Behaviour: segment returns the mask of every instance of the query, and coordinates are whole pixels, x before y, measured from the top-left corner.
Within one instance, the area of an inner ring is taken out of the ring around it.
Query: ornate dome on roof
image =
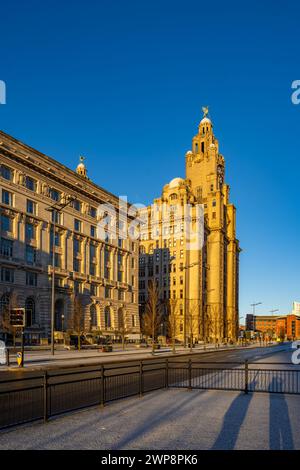
[[[200,121],[200,124],[205,124],[206,123],[211,124],[211,120],[209,118],[205,117]]]
[[[169,188],[173,188],[177,187],[181,184],[185,182],[186,181],[182,178],[178,177],[173,179],[172,179],[170,183],[169,184]]]
[[[77,174],[86,178],[87,176],[87,170],[85,164],[83,163],[86,157],[80,156],[80,162],[77,167],[76,170]]]

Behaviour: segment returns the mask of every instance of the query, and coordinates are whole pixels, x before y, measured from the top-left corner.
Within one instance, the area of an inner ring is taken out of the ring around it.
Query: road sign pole
[[[24,328],[22,328],[21,333],[21,362],[20,367],[24,367]]]

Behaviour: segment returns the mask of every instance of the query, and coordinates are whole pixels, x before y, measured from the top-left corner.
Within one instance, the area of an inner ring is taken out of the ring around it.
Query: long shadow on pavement
[[[270,450],[294,450],[294,444],[292,430],[289,415],[288,407],[283,393],[270,393],[270,407],[269,411],[270,415],[269,424],[269,434]],[[283,383],[281,378],[278,377],[273,379],[269,386],[269,390],[276,391],[281,391]]]
[[[240,430],[246,416],[250,403],[252,399],[252,394],[240,393],[233,401],[226,413],[224,417],[222,428],[217,438],[212,447],[212,450],[233,450],[237,441]],[[255,386],[254,382],[249,383],[249,388]]]

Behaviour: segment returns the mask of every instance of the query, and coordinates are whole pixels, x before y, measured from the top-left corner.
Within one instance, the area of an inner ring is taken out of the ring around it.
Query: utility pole
[[[196,262],[189,264],[191,265],[184,266],[180,268],[181,271],[185,270],[185,294],[184,301],[185,305],[184,312],[184,348],[186,348],[187,347],[186,334],[187,313],[188,303],[188,298],[187,279],[187,270],[194,266],[198,265],[202,262],[198,261],[200,262]]]
[[[72,196],[68,196],[65,201],[58,201],[51,206],[49,206],[46,210],[52,213],[53,240],[52,241],[52,277],[51,282],[52,280],[51,287],[51,353],[53,356],[55,352],[54,343],[55,316],[55,246],[56,224],[56,220],[57,214],[61,213],[61,211],[75,201],[76,197]]]

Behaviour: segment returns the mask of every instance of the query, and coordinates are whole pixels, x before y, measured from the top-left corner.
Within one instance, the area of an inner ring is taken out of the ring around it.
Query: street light
[[[279,311],[279,309],[272,309],[274,310],[270,310],[270,312],[273,316],[274,313]]]
[[[64,332],[64,317],[65,319],[64,314],[61,315],[62,327],[62,332]]]
[[[52,213],[53,234],[52,247],[52,276],[51,299],[51,354],[54,355],[54,335],[55,313],[55,246],[56,224],[56,218],[58,213],[61,213],[62,210],[76,200],[76,197],[72,196],[68,196],[65,201],[58,201],[51,206],[45,209]]]
[[[187,346],[186,341],[186,329],[187,311],[187,276],[185,272],[185,295],[184,302],[185,300],[184,317],[184,348],[188,347]],[[189,265],[186,266],[182,266],[180,269],[181,271],[186,270],[186,271],[192,267],[200,264],[200,262],[194,262]]]
[[[255,317],[255,307],[262,304],[262,302],[255,302],[257,303],[253,303],[249,305],[253,307],[253,314]]]

